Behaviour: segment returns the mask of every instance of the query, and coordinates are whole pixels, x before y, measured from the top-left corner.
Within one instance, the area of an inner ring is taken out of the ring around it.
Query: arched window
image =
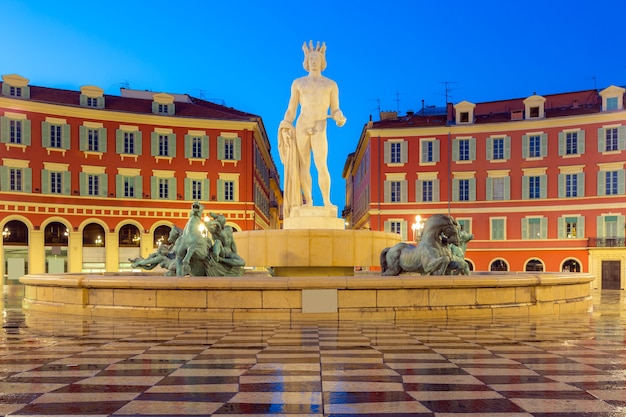
[[[139,229],[134,225],[125,225],[120,228],[119,234],[119,247],[139,247],[140,243],[141,235]]]
[[[68,246],[68,241],[69,231],[65,225],[59,222],[52,222],[45,227],[44,236],[44,242],[45,246]]]
[[[530,272],[540,272],[544,271],[544,266],[542,262],[538,259],[532,259],[527,262],[525,267],[525,271]]]
[[[573,259],[567,259],[563,264],[563,269],[562,267],[563,272],[581,272],[581,266],[579,262],[577,260]]]
[[[91,223],[86,226],[83,230],[83,247],[100,247],[105,246],[105,232],[103,227],[95,223]]]
[[[465,260],[469,267],[470,271],[474,271],[474,266],[473,262],[469,261],[471,260],[466,259]]]
[[[491,263],[490,267],[490,271],[507,271],[508,267],[505,261],[501,259],[496,259]]]
[[[161,244],[165,244],[168,243],[168,238],[171,230],[171,226],[161,225],[156,228],[153,235],[153,246],[154,248],[158,248]]]
[[[22,246],[28,246],[28,227],[22,222],[17,220],[13,220],[6,223],[2,230],[3,245]]]

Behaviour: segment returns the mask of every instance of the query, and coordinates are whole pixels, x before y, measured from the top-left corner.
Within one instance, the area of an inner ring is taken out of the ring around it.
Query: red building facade
[[[474,270],[545,271],[573,270],[597,273],[596,287],[625,288],[626,251],[624,247],[626,204],[624,177],[626,158],[626,112],[624,108],[624,88],[612,86],[601,91],[592,90],[483,103],[460,102],[442,109],[398,117],[396,113],[382,113],[380,121],[368,123],[364,128],[355,152],[348,157],[344,171],[347,188],[347,203],[344,215],[351,227],[398,232],[407,240],[414,240],[419,231],[416,215],[423,219],[435,213],[449,213],[474,235],[466,256]]]
[[[281,195],[277,170],[270,153],[270,145],[261,117],[182,94],[170,94],[122,89],[120,96],[105,95],[99,87],[85,86],[78,91],[31,86],[28,80],[18,75],[4,75],[1,83],[0,110],[0,227],[4,234],[0,248],[3,276],[14,280],[22,267],[26,273],[48,272],[115,271],[128,269],[128,258],[149,255],[168,234],[172,223],[182,228],[187,221],[192,201],[201,201],[208,212],[223,213],[234,230],[280,228],[279,204]]]

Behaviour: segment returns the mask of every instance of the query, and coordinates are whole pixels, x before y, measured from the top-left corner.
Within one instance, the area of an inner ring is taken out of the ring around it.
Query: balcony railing
[[[589,247],[626,247],[626,238],[622,237],[609,237],[607,238],[589,238]]]

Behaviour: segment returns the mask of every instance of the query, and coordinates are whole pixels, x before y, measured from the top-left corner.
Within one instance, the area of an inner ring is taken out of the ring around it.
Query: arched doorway
[[[504,271],[508,271],[508,266],[506,262],[504,260],[500,259],[495,259],[490,265],[490,271],[495,271],[499,272]]]
[[[568,259],[563,262],[562,272],[581,272],[581,267],[580,262],[579,262],[575,259]]]
[[[90,223],[85,226],[83,230],[83,259],[82,272],[106,272],[106,252],[105,231],[103,227],[96,223]]]
[[[4,261],[3,270],[3,284],[17,284],[20,277],[28,273],[28,265],[29,253],[28,249],[29,239],[29,233],[27,225],[18,220],[13,220],[8,222],[2,227],[3,251],[3,257]]]
[[[121,227],[118,234],[119,238],[118,261],[118,265],[119,271],[131,271],[130,263],[129,259],[135,259],[141,255],[140,243],[141,239],[141,234],[139,229],[136,225],[128,224]]]
[[[168,243],[168,238],[172,227],[165,225],[159,225],[155,230],[153,236],[153,247],[156,249],[162,244]]]
[[[473,262],[467,259],[465,259],[465,262],[468,264],[469,268],[470,271],[474,271],[474,267],[475,269]]]
[[[65,225],[59,222],[51,222],[44,228],[44,241],[46,262],[45,263],[45,273],[63,273],[68,272],[68,266],[67,268],[69,230]]]
[[[538,259],[531,259],[526,263],[525,270],[527,272],[543,272],[544,270],[544,265],[542,261]]]

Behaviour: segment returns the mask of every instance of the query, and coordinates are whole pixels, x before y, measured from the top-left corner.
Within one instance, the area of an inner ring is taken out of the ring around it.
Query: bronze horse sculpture
[[[407,243],[399,243],[382,251],[380,256],[382,275],[387,276],[398,275],[403,272],[415,272],[426,275],[444,275],[452,259],[452,253],[449,244],[459,245],[459,225],[452,217],[441,214],[436,214],[427,219],[423,230],[422,237],[417,246]]]

